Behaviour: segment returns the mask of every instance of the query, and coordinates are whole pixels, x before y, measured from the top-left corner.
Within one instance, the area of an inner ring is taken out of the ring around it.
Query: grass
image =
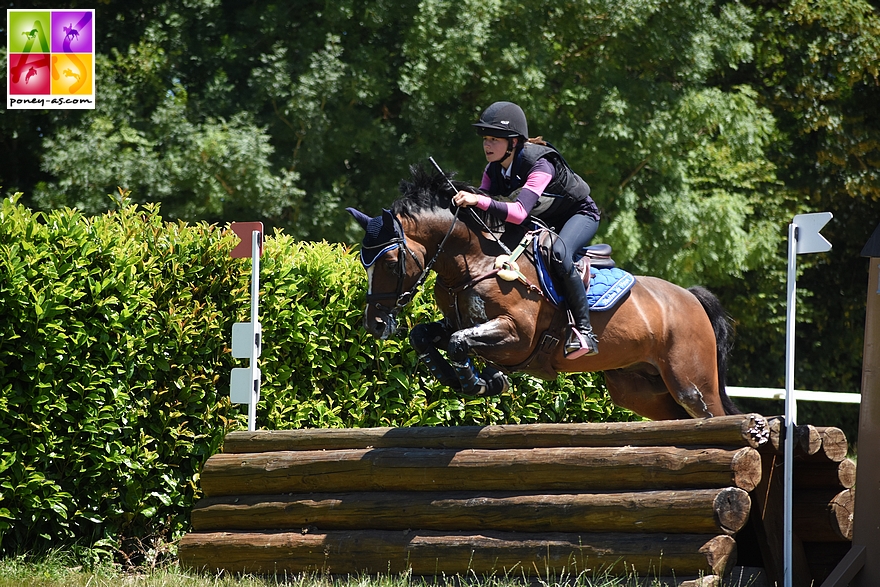
[[[666,584],[655,580],[640,580],[636,577],[613,577],[585,573],[571,577],[546,577],[529,583],[515,577],[451,577],[421,578],[408,575],[337,577],[318,574],[308,574],[285,577],[241,576],[201,574],[181,569],[174,561],[148,568],[143,567],[125,570],[118,565],[99,561],[93,557],[91,563],[80,553],[54,552],[41,557],[18,556],[0,560],[0,587],[524,587],[637,587],[661,587]]]

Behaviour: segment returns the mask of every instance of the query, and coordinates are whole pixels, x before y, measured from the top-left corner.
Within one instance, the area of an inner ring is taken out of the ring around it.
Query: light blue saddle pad
[[[587,296],[591,311],[605,311],[616,305],[620,300],[635,284],[635,276],[619,268],[597,269],[591,267],[590,285]]]
[[[591,266],[590,271],[591,278],[587,298],[591,311],[605,311],[615,306],[621,299],[635,284],[635,276],[617,267],[597,269]],[[539,254],[538,258],[538,274],[541,287],[550,299],[557,305],[561,305],[563,300],[562,296],[553,285],[545,264]]]

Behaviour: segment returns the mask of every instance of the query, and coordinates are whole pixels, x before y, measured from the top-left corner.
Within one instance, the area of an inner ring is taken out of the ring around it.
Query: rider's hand
[[[461,207],[475,206],[479,200],[479,195],[477,194],[465,191],[460,191],[452,198],[454,205]]]

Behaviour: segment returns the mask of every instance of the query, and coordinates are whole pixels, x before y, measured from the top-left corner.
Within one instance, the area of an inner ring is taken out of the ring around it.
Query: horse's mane
[[[453,180],[455,173],[443,174],[437,170],[427,170],[424,165],[414,164],[410,166],[411,180],[404,179],[400,181],[399,188],[401,195],[392,205],[391,209],[394,214],[413,218],[421,213],[426,211],[443,210],[454,211],[450,198],[459,190],[480,191],[467,183]],[[503,223],[492,217],[482,210],[472,207],[470,211],[477,215],[494,230],[503,229]],[[467,222],[472,219],[469,213],[460,218]]]
[[[415,164],[410,166],[411,180],[404,179],[400,181],[399,188],[401,195],[392,205],[392,212],[398,215],[413,217],[424,211],[443,209],[448,210],[451,206],[451,197],[455,194],[449,184],[452,175],[445,176],[438,171],[429,172],[423,165]]]

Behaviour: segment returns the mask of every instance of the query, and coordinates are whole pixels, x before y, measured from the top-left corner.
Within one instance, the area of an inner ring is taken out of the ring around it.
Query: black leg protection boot
[[[563,276],[562,282],[565,298],[571,312],[574,324],[571,335],[565,343],[565,356],[569,359],[575,359],[585,355],[590,356],[598,353],[598,341],[592,330],[589,314],[589,306],[585,286],[577,269],[573,266],[568,274]]]
[[[437,348],[437,344],[443,340],[439,322],[431,324],[419,324],[412,328],[410,335],[410,341],[418,356],[422,360],[439,383],[456,391],[462,391],[456,372],[449,363],[442,355]]]
[[[487,387],[486,381],[478,375],[473,363],[470,359],[466,359],[464,363],[459,363],[455,361],[450,361],[453,369],[455,370],[462,393],[469,395],[481,396],[485,394]]]
[[[502,371],[490,366],[485,368],[481,374],[481,376],[486,382],[486,388],[483,394],[485,396],[492,396],[499,395],[505,392],[509,389],[509,379]]]
[[[431,373],[437,380],[440,384],[451,388],[456,391],[462,391],[455,371],[436,349],[433,349],[418,355],[419,359],[427,366]]]

